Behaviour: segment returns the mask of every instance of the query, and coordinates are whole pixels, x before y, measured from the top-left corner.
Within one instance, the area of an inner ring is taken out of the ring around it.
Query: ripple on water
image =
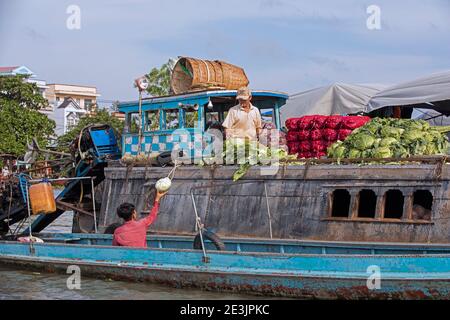
[[[90,300],[94,299],[99,300],[109,299],[116,300],[150,300],[157,299],[164,300],[185,299],[194,300],[217,299],[254,299],[259,297],[243,295],[210,292],[198,290],[184,289],[179,289],[158,285],[143,283],[135,283],[107,280],[100,280],[89,278],[82,278],[81,283],[81,290],[68,290],[66,282],[69,275],[53,274],[18,270],[14,270],[9,268],[0,267],[1,276],[0,279],[0,299],[39,299],[43,300],[54,299],[83,300]]]

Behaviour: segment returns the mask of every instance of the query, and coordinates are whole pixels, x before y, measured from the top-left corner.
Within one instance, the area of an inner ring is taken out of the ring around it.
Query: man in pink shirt
[[[121,246],[128,247],[145,248],[147,247],[147,243],[146,239],[147,231],[151,224],[156,220],[159,208],[160,199],[166,194],[164,193],[157,192],[151,213],[143,219],[137,220],[137,213],[133,204],[125,203],[119,206],[117,213],[119,217],[125,220],[124,224],[115,230],[113,238],[113,246]]]

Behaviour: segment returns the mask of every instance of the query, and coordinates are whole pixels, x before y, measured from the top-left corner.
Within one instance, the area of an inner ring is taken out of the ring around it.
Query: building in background
[[[66,84],[47,84],[46,81],[37,79],[35,73],[25,66],[13,66],[9,67],[0,67],[0,76],[11,76],[22,75],[27,77],[26,81],[30,83],[35,83],[39,89],[42,96],[48,100],[48,107],[38,110],[56,122],[56,127],[55,132],[57,136],[61,136],[78,124],[79,119],[83,116],[95,115],[98,105],[97,97],[100,97],[96,87],[90,86]],[[117,117],[120,118],[124,115],[118,113]]]
[[[34,83],[38,86],[39,91],[44,98],[46,98],[45,94],[48,87],[46,83],[46,81],[37,79],[35,73],[25,66],[13,66],[9,67],[0,67],[0,76],[11,76],[22,75],[27,77],[26,81],[30,83]]]
[[[116,118],[122,121],[125,121],[125,113],[117,111],[113,111],[112,113],[111,111],[111,115]]]
[[[65,100],[70,98],[76,102],[80,108],[85,110],[89,112],[95,112],[96,107],[97,103],[97,98],[101,96],[99,95],[96,87],[79,85],[57,84],[48,84],[48,88],[46,94],[48,100],[50,104],[56,105],[60,105]]]
[[[48,84],[48,88],[46,92],[46,97],[49,102],[49,106],[48,110],[41,110],[41,112],[45,113],[56,122],[56,127],[55,132],[57,136],[63,135],[76,125],[82,116],[87,115],[95,114],[97,107],[97,99],[100,95],[97,91],[96,87],[88,86],[61,84]]]
[[[53,120],[54,120],[56,124],[55,133],[57,136],[61,136],[69,131],[78,124],[79,119],[89,113],[88,111],[80,107],[80,106],[76,101],[71,98],[66,98],[58,105],[53,106],[54,109],[48,112],[48,117]]]

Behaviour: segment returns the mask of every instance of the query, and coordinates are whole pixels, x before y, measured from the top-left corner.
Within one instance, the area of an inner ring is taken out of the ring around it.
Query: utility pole
[[[136,87],[138,88],[139,94],[139,118],[138,149],[138,155],[141,154],[142,148],[142,138],[143,134],[142,129],[143,125],[142,110],[142,91],[146,90],[148,87],[148,82],[146,77],[144,76],[143,76],[135,80]]]

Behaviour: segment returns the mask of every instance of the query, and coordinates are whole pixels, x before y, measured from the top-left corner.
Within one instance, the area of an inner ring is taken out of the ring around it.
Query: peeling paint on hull
[[[145,282],[159,284],[179,288],[193,288],[211,291],[242,293],[267,296],[306,299],[320,299],[331,300],[335,299],[350,300],[373,299],[383,300],[392,299],[420,300],[429,299],[450,299],[450,280],[440,281],[411,281],[391,280],[384,282],[381,290],[369,290],[360,279],[333,279],[301,277],[285,277],[275,280],[273,276],[265,276],[230,274],[223,276],[206,272],[180,272],[168,270],[157,270],[138,268],[81,264],[77,264],[81,270],[81,274],[100,279],[108,279],[137,282]],[[49,263],[23,261],[12,259],[0,259],[1,264],[33,270],[38,270],[65,274],[68,266],[74,264],[69,262]]]
[[[310,299],[450,299],[450,254],[398,255],[308,255],[241,252],[209,252],[210,263],[203,263],[201,252],[191,250],[169,249],[135,249],[104,246],[56,244],[34,245],[34,250],[30,250],[29,245],[12,242],[0,242],[0,264],[50,272],[66,273],[68,265],[79,265],[82,276],[132,281],[138,281],[162,284],[179,288],[196,288],[213,291],[234,292],[277,297],[288,297]],[[380,290],[369,290],[366,285],[368,275],[365,269],[372,265],[380,265],[382,277]]]
[[[252,237],[302,240],[422,243],[450,243],[450,169],[450,165],[444,165],[438,180],[436,176],[437,164],[410,164],[406,165],[323,165],[283,167],[275,176],[262,176],[259,168],[253,168],[237,183],[233,183],[231,178],[237,167],[227,166],[214,168],[185,166],[178,168],[170,191],[161,203],[160,214],[151,230],[167,234],[190,234],[196,231],[191,191],[194,195],[198,212],[203,223],[222,237]],[[142,186],[148,182],[156,182],[159,178],[167,176],[171,168],[153,168],[135,167],[131,169],[111,164],[105,170],[105,179],[101,210],[99,214],[99,230],[103,229],[120,220],[116,214],[117,207],[126,201],[135,204],[138,212],[145,211],[147,192]],[[413,194],[419,190],[429,191],[433,197],[431,221],[410,220],[414,203]],[[390,190],[400,190],[405,199],[402,219],[384,219],[385,195]],[[331,219],[331,196],[336,189],[348,190],[351,197],[348,218]],[[363,190],[372,190],[377,196],[374,218],[358,220],[358,193]],[[266,188],[270,207],[270,216],[265,196]]]

